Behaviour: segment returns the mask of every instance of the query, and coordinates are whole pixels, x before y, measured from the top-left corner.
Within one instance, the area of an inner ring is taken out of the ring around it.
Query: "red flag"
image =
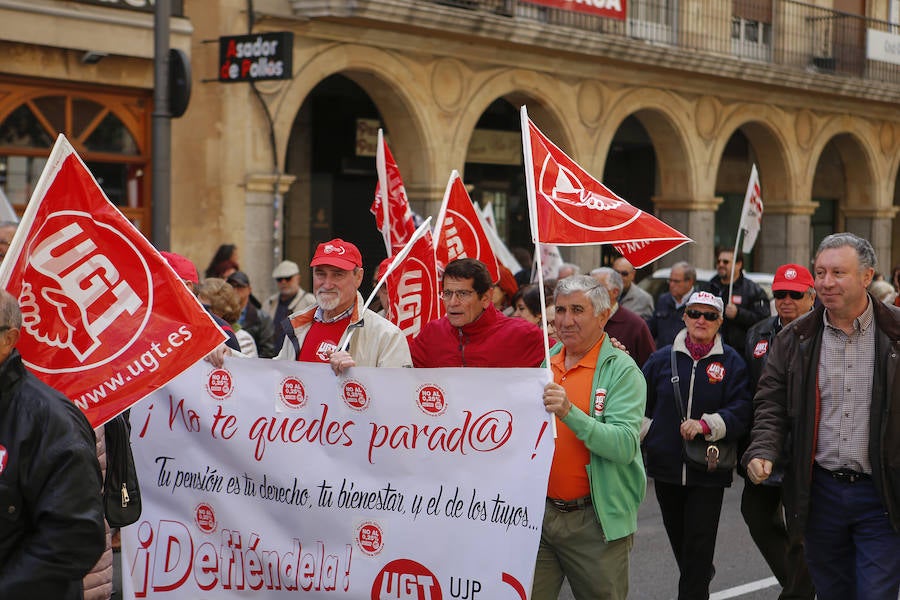
[[[475,258],[486,264],[493,282],[498,282],[500,277],[498,264],[490,243],[474,206],[457,171],[453,170],[451,174],[435,227],[435,235],[437,239],[435,246],[435,258],[439,273],[442,273],[445,267],[450,261],[460,258]]]
[[[389,274],[386,282],[389,298],[391,319],[404,333],[410,339],[416,335],[426,323],[441,316],[442,305],[439,299],[439,286],[437,278],[432,237],[431,232],[427,232],[413,244],[409,253],[398,266]]]
[[[109,201],[65,137],[60,135],[48,160],[0,272],[0,284],[19,301],[24,319],[17,347],[27,366],[35,375],[70,398],[85,413],[94,428],[101,425],[191,366],[223,341],[225,336],[156,250]]]
[[[692,240],[663,222],[628,203],[591,176],[543,135],[529,119],[523,105],[522,110],[522,123],[527,187],[531,211],[533,241],[561,245],[610,244],[638,269]]]
[[[376,155],[376,169],[378,176],[375,193],[375,198],[370,210],[376,218],[376,224],[384,237],[388,257],[399,252],[410,239],[416,228],[399,169],[383,137],[383,131],[379,128]],[[387,190],[387,201],[385,202],[385,190]]]

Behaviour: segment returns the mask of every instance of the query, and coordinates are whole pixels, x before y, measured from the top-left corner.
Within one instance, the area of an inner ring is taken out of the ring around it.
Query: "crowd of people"
[[[389,318],[390,306],[366,308],[359,290],[364,280],[363,258],[355,245],[339,238],[319,244],[310,263],[312,290],[302,289],[300,265],[285,259],[270,273],[279,291],[262,302],[254,296],[249,275],[240,269],[236,246],[221,245],[201,280],[191,260],[166,252],[171,266],[230,338],[207,358],[218,365],[229,355],[328,363],[338,375],[356,367],[547,367],[553,375],[540,400],[558,424],[531,598],[554,600],[567,579],[577,599],[627,598],[629,556],[649,476],[679,573],[678,600],[708,599],[724,489],[732,484],[735,469],[744,480],[741,509],[751,536],[783,589],[783,598],[897,598],[900,579],[900,313],[896,307],[900,268],[891,272],[892,295],[878,292],[875,255],[869,242],[852,234],[833,234],[820,243],[811,270],[793,262],[779,267],[772,283],[773,300],[743,273],[743,257],[725,249],[716,254],[716,275],[709,281],[697,281],[696,267],[683,261],[671,266],[667,292],[655,299],[636,284],[637,271],[623,256],[582,276],[580,266],[567,264],[541,288],[520,273],[493,282],[486,265],[470,257],[449,262],[442,275],[440,293],[445,313],[409,340]],[[101,509],[90,499],[63,497],[69,509],[59,509],[38,488],[61,466],[50,464],[47,471],[28,475],[20,506],[9,504],[23,515],[0,526],[0,598],[32,585],[46,586],[50,597],[76,598],[75,583],[99,560],[107,534]],[[101,487],[94,436],[77,410],[62,409],[51,391],[36,388],[45,418],[71,420],[65,435],[82,454],[79,467],[64,477],[75,494]],[[20,320],[13,299],[0,294],[0,408],[14,410],[24,386],[36,386],[14,351]],[[53,532],[62,527],[82,528],[88,552],[46,577],[42,564],[60,560]],[[689,458],[689,448],[701,443],[706,461]],[[0,471],[20,467],[2,456]],[[544,325],[550,341],[549,360],[545,346]],[[25,581],[25,571],[40,579]]]

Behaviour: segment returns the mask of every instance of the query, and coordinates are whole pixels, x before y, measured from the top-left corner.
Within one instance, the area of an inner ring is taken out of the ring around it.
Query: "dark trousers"
[[[666,531],[680,572],[678,600],[707,600],[709,596],[709,586],[714,573],[713,562],[719,520],[724,492],[723,487],[683,486],[656,481],[654,487]]]
[[[870,478],[851,483],[834,479],[826,472],[816,466],[813,470],[809,516],[805,533],[805,546],[807,563],[820,600],[897,600],[900,587],[900,535],[892,529],[884,506]]]
[[[815,590],[803,554],[803,547],[801,543],[792,544],[788,538],[781,506],[781,486],[756,485],[745,479],[741,502],[741,510],[744,520],[748,527],[751,537],[782,587],[778,600],[814,600]]]

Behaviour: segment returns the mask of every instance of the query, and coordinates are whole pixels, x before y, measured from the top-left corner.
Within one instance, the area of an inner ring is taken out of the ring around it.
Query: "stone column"
[[[884,209],[857,208],[843,208],[845,219],[845,230],[869,240],[875,251],[878,262],[877,269],[880,273],[890,275],[892,251],[892,222],[900,207],[891,207]]]
[[[281,255],[284,195],[295,180],[294,175],[276,175],[268,173],[248,174],[246,184],[246,192],[244,240],[241,250],[241,267],[250,277],[255,297],[263,299],[275,292],[274,281],[271,280],[271,273],[275,265],[283,259]]]
[[[705,199],[684,199],[656,197],[653,198],[657,211],[658,218],[694,240],[694,243],[689,243],[670,253],[654,264],[653,268],[668,266],[683,260],[688,262],[698,269],[712,268],[714,259],[714,247],[715,213],[717,208],[724,200],[720,197],[712,197]]]
[[[810,231],[811,217],[816,207],[816,203],[806,203],[799,205],[785,205],[765,206],[760,233],[755,246],[758,258],[756,270],[773,273],[780,265],[791,262],[810,267],[810,261],[815,249],[811,247],[811,235]]]

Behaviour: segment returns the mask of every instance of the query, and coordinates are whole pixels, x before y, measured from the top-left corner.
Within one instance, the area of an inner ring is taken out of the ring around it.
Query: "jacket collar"
[[[895,341],[900,340],[900,310],[890,307],[870,296],[870,301],[873,307],[875,321],[877,328],[886,334],[890,340]],[[823,305],[819,305],[812,311],[787,326],[797,334],[805,338],[813,337],[821,330],[824,324],[824,315],[825,309]]]
[[[457,329],[467,336],[471,337],[487,331],[491,329],[503,315],[497,310],[495,306],[491,303],[474,321],[458,328],[451,325],[454,329]]]
[[[314,319],[318,304],[314,304],[302,311],[288,316],[289,320],[294,327],[301,327],[310,324]],[[356,297],[356,301],[352,309],[350,317],[350,325],[357,323],[361,320],[361,314],[360,310],[363,304],[363,300],[361,295],[357,290]]]

